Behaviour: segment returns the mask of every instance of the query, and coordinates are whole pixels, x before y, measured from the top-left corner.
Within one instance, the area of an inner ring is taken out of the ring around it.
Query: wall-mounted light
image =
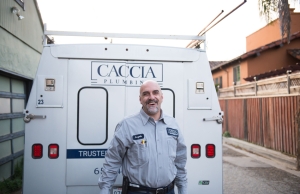
[[[19,14],[20,10],[15,7],[13,7],[12,6],[11,11],[14,15],[15,13],[18,18],[18,20],[20,20],[24,19],[24,16],[23,16]]]

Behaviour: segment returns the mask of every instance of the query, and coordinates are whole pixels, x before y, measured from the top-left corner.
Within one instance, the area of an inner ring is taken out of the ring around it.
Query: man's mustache
[[[146,104],[152,103],[155,102],[153,103],[158,103],[158,100],[153,99],[155,100],[152,99],[150,99],[146,101]]]

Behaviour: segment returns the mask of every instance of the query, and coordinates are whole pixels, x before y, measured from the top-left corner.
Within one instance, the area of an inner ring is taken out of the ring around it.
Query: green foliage
[[[6,179],[1,182],[0,183],[0,194],[7,194],[12,193],[12,192],[20,189],[21,187],[22,189],[22,179],[16,178],[18,179],[14,179],[8,178],[10,179]]]
[[[218,93],[219,85],[220,84],[215,84],[216,93],[217,91]]]
[[[18,190],[22,188],[23,169],[23,158],[21,161],[16,164],[14,171],[14,175],[11,177],[0,182],[0,194],[8,194]]]
[[[230,133],[227,131],[226,130],[223,134],[224,137],[231,137]]]
[[[18,178],[22,180],[23,176],[23,158],[21,161],[17,163],[15,167],[14,172],[13,178]]]
[[[258,0],[259,12],[260,16],[265,18],[265,19],[267,23],[271,23],[274,18],[279,18],[281,35],[283,40],[284,36],[285,38],[286,36],[288,44],[290,41],[291,19],[290,15],[289,2],[289,1],[287,0]],[[294,0],[295,4],[297,0]]]
[[[269,23],[278,15],[278,6],[279,0],[259,0],[258,3],[259,8],[259,12],[260,16],[265,18],[266,22]]]

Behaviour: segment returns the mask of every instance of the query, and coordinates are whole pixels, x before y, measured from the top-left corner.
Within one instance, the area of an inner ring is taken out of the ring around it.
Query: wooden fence
[[[299,110],[300,96],[284,96],[280,97],[253,98],[239,99],[219,99],[221,108],[224,112],[223,132],[225,131],[229,131],[232,137],[247,141],[259,145],[291,155],[296,157],[298,154],[298,147],[299,135],[298,126],[296,120],[296,115]]]

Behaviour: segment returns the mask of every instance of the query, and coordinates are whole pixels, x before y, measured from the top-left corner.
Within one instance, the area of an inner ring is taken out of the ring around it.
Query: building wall
[[[281,47],[277,48],[272,48],[262,52],[256,57],[250,57],[240,62],[234,62],[223,68],[227,70],[229,74],[225,73],[221,73],[221,70],[213,70],[213,78],[217,77],[222,74],[224,76],[223,80],[223,88],[233,86],[233,68],[238,65],[240,65],[240,83],[237,84],[241,84],[248,83],[243,78],[263,73],[291,65],[293,65],[299,61],[287,53],[287,49],[299,49],[300,38],[292,40],[289,44],[285,44]],[[246,37],[247,52],[253,50],[270,43],[281,39],[281,37],[278,18],[277,20]],[[300,13],[294,13],[292,8],[291,11],[291,34],[295,33],[300,31]],[[224,78],[228,76],[228,81]]]
[[[267,50],[262,53],[257,57],[253,58],[249,58],[247,59],[248,67],[248,75],[251,76],[266,72],[277,69],[280,69],[287,66],[296,64],[296,63],[300,61],[298,60],[287,53],[287,49],[294,49],[298,48],[299,50],[300,43],[300,39],[298,38],[299,39],[295,39],[289,44],[284,44],[284,46],[280,48],[274,48]]]
[[[0,0],[0,27],[7,31],[17,38],[23,41],[23,42],[39,52],[41,52],[43,47],[42,43],[42,39],[43,31],[42,22],[39,17],[39,14],[36,8],[35,0],[25,0],[25,11],[13,0]],[[12,7],[15,7],[20,10],[19,14],[25,17],[24,19],[18,21],[18,17],[11,11]]]
[[[223,67],[220,69],[214,71],[213,74],[213,79],[218,78],[221,76],[222,76],[222,80],[223,88],[233,86],[234,77],[233,68],[239,65],[240,67],[240,82],[236,84],[243,84],[247,82],[242,78],[244,78],[248,76],[248,65],[247,61],[243,61],[239,63],[238,62],[234,63],[227,67]]]
[[[213,74],[213,79],[216,80],[214,79],[222,77],[222,88],[228,87],[227,82],[227,73],[224,71],[221,70]]]
[[[12,35],[6,31],[1,28],[0,29],[0,68],[2,68],[10,71],[16,73],[20,74],[27,77],[34,78],[40,58],[41,54],[35,50],[29,47],[20,40],[16,38]]]
[[[248,82],[243,79],[244,78],[248,77],[249,72],[248,71],[249,67],[248,66],[248,61],[243,61],[240,63],[241,69],[241,77],[240,84],[244,84]]]
[[[281,39],[281,34],[279,24],[279,20],[277,19],[270,24],[262,28],[257,31],[246,37],[246,52],[250,51],[251,50],[256,49],[261,46],[265,45],[271,42]],[[291,10],[291,34],[300,31],[300,13],[295,13]]]
[[[25,10],[16,2],[13,0],[1,0],[0,3],[0,68],[29,77],[33,78],[35,75],[42,50],[43,47],[42,42],[43,28],[41,19],[40,19],[38,11],[36,7],[36,2],[33,0],[25,0]],[[19,14],[25,17],[23,19],[18,21],[18,17],[12,13],[12,8],[15,7],[20,10]]]

